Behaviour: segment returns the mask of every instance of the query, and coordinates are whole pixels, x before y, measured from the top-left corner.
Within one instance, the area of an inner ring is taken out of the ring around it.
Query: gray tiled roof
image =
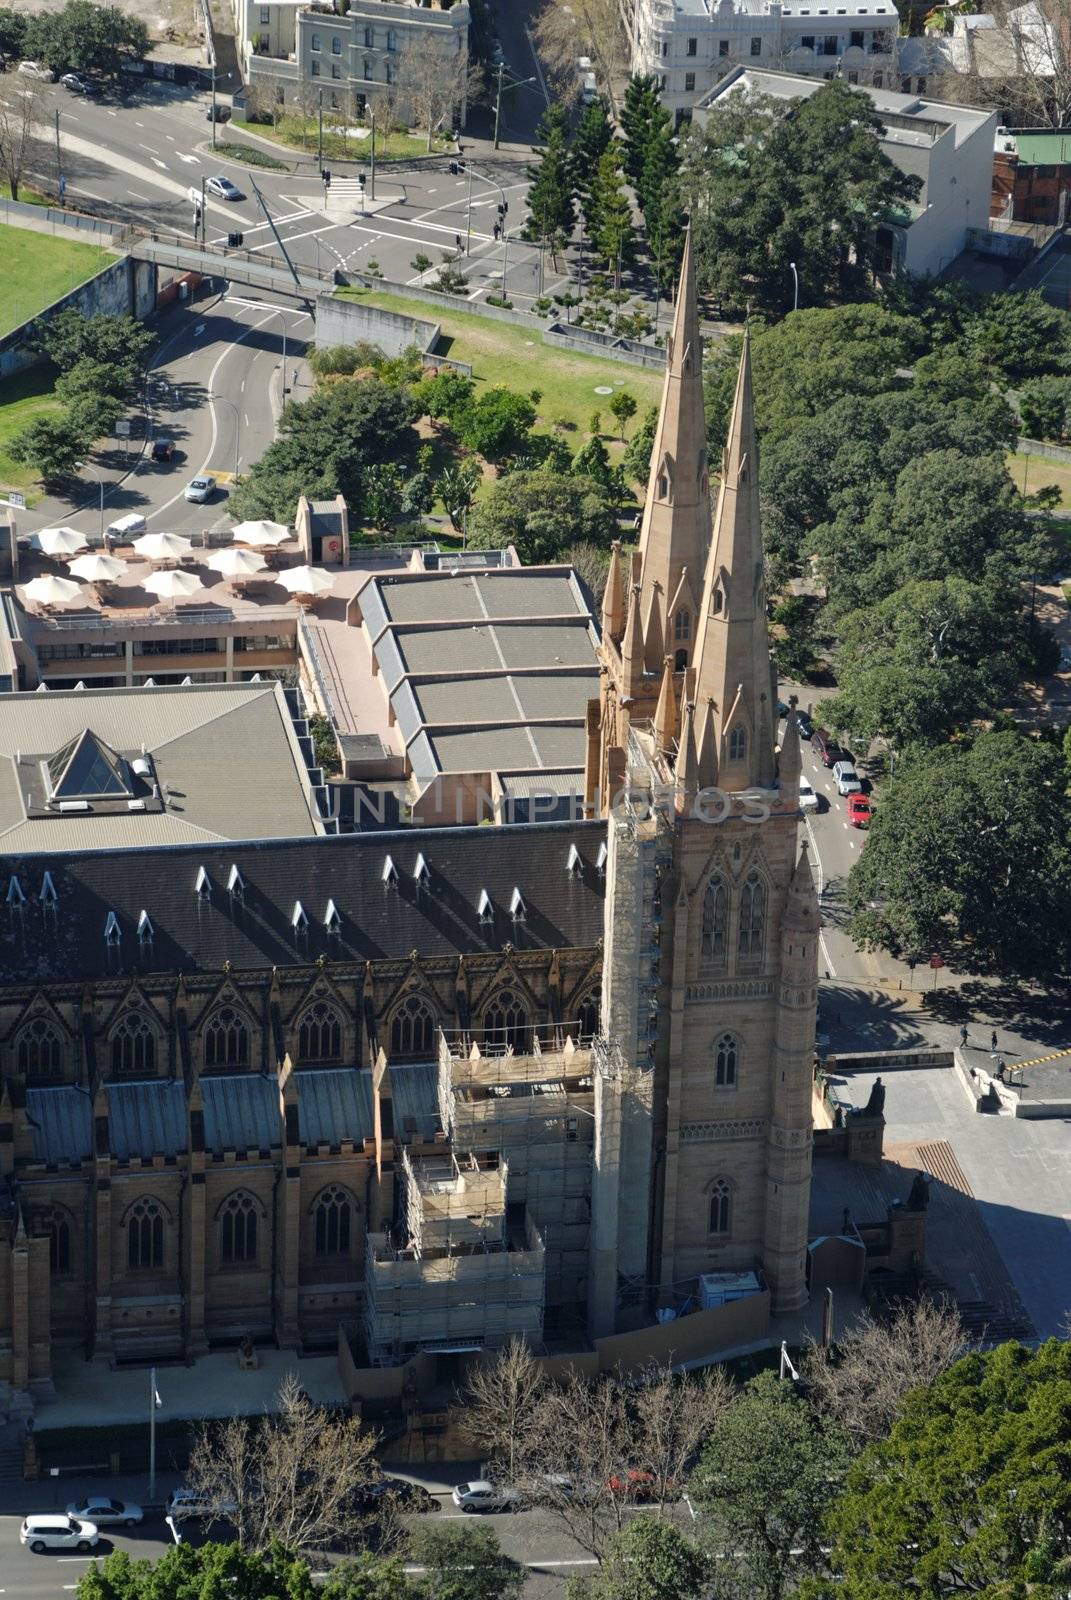
[[[79,1164],[91,1153],[92,1115],[92,1101],[87,1093],[72,1086],[27,1089],[26,1109],[31,1126],[33,1154],[35,1161],[53,1165],[68,1163]]]
[[[338,1144],[345,1139],[360,1142],[373,1136],[371,1075],[353,1068],[337,1068],[332,1070],[304,1069],[295,1074],[298,1098],[300,1136],[305,1145]]]
[[[213,1152],[229,1150],[270,1149],[281,1144],[279,1094],[275,1081],[257,1073],[239,1075],[203,1076],[200,1083],[204,1106],[205,1149]]]
[[[187,1149],[186,1101],[183,1084],[173,1080],[156,1080],[133,1083],[113,1083],[106,1085],[109,1120],[109,1143],[111,1153],[120,1159],[176,1154]]]
[[[390,1069],[390,1083],[393,1105],[394,1130],[397,1135],[404,1135],[411,1128],[425,1138],[430,1138],[441,1129],[438,1100],[438,1062],[423,1063],[392,1065]]]
[[[528,908],[527,920],[507,935],[521,949],[593,947],[603,933],[603,884],[594,863],[606,829],[602,822],[565,822],[498,827],[440,828],[221,845],[210,839],[195,847],[0,858],[0,882],[16,876],[26,900],[16,911],[0,905],[0,966],[9,982],[85,981],[128,973],[219,971],[227,960],[238,970],[313,964],[321,954],[330,961],[405,958],[414,948],[429,956],[497,950],[504,936],[480,922],[476,906],[480,888],[505,905],[519,886]],[[41,907],[43,871],[49,870],[58,900],[53,913]],[[421,889],[412,876],[419,853],[430,862],[431,886]],[[152,920],[153,939],[142,946],[135,932],[142,907]],[[115,911],[121,937],[118,946],[105,944],[104,931],[109,911]],[[327,933],[322,920],[332,899],[342,920],[338,935]],[[586,866],[580,876],[567,871],[568,852],[574,842]],[[240,873],[245,893],[237,902],[226,888],[234,865]],[[383,870],[388,853],[397,869],[397,887],[384,885]],[[291,918],[299,900],[308,920],[306,932],[296,932]],[[196,892],[202,866],[212,889],[207,899]]]

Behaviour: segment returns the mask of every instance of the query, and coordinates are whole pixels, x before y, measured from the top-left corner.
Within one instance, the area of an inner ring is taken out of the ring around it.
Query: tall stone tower
[[[685,251],[640,542],[627,582],[616,550],[604,612],[600,698],[589,707],[586,805],[609,819],[602,1039],[596,1051],[596,1138],[589,1327],[595,1337],[627,1323],[652,1296],[669,1303],[698,1273],[762,1266],[777,1312],[803,1306],[812,1136],[810,1103],[817,990],[818,907],[807,858],[798,845],[800,748],[794,711],[777,748],[777,691],[767,632],[750,359],[745,341],[711,528],[694,274],[689,241]]]

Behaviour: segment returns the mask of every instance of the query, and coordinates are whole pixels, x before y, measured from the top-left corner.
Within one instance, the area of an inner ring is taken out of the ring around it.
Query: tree
[[[525,565],[557,561],[566,547],[579,541],[608,546],[616,533],[617,523],[613,506],[603,487],[590,479],[538,469],[513,472],[496,482],[476,509],[474,526],[469,530],[469,541],[474,547],[492,549],[515,545]]]
[[[397,521],[402,511],[404,492],[402,474],[395,463],[374,463],[365,468],[362,480],[362,504],[364,517],[370,526],[380,531],[389,527]]]
[[[968,340],[981,359],[1006,381],[1012,384],[1048,371],[1058,370],[1068,355],[1071,320],[1068,314],[1048,304],[1038,289],[1025,293],[998,293],[988,297],[979,313],[968,326]]]
[[[281,417],[279,435],[231,495],[230,511],[239,518],[267,517],[291,522],[299,494],[320,498],[342,492],[355,514],[359,511],[365,466],[397,458],[415,438],[410,428],[418,412],[409,390],[374,379],[340,379],[318,388],[308,401],[288,404]]]
[[[471,377],[445,367],[433,376],[425,379],[414,388],[413,396],[422,413],[436,421],[445,418],[453,427],[472,403],[475,392],[475,384]]]
[[[572,168],[567,145],[567,122],[565,113],[559,105],[551,105],[543,115],[536,133],[537,162],[526,169],[529,185],[527,196],[528,215],[522,233],[526,239],[548,243],[555,252],[559,241],[569,238],[576,220],[572,192]]]
[[[30,332],[30,341],[34,349],[48,358],[62,372],[68,372],[81,361],[92,361],[101,369],[109,369],[113,375],[109,380],[109,391],[118,393],[133,383],[148,352],[156,342],[157,335],[134,317],[101,313],[86,319],[74,308],[68,307],[50,319],[34,322]]]
[[[908,1396],[918,1387],[931,1384],[963,1354],[967,1336],[954,1309],[925,1298],[909,1305],[901,1305],[888,1321],[876,1321],[866,1313],[848,1328],[833,1351],[813,1343],[806,1350],[801,1370],[810,1404],[844,1433],[858,1449],[887,1435],[902,1413]]]
[[[663,112],[658,81],[655,76],[634,74],[629,78],[623,98],[620,119],[623,138],[623,170],[635,188],[642,177],[652,129],[660,123]]]
[[[464,531],[468,512],[471,508],[481,477],[480,469],[475,462],[468,460],[443,469],[434,484],[434,491],[442,501],[454,531]]]
[[[618,1486],[622,1465],[634,1459],[625,1385],[607,1375],[591,1382],[571,1369],[563,1382],[545,1387],[525,1441],[525,1457],[519,1481],[528,1497],[552,1510],[576,1543],[601,1559],[626,1520],[627,1499]]]
[[[317,379],[338,376],[350,376],[361,370],[377,371],[384,359],[383,352],[378,346],[366,341],[357,341],[351,344],[316,347],[307,352],[306,361]]]
[[[604,97],[598,96],[584,108],[574,134],[569,154],[572,188],[579,201],[585,220],[590,228],[591,201],[592,187],[599,160],[613,140],[613,127],[610,119],[608,104]]]
[[[881,120],[869,97],[838,80],[821,85],[810,98],[784,102],[761,96],[729,96],[686,140],[681,186],[692,217],[700,284],[733,307],[748,301],[778,313],[793,308],[794,283],[791,264],[797,265],[801,306],[812,306],[833,299],[859,299],[867,293],[880,259],[878,232],[880,218],[917,198],[921,180],[898,169],[880,147]]]
[[[665,123],[652,131],[637,192],[643,215],[649,251],[657,279],[663,291],[671,288],[678,270],[683,249],[685,220],[682,208],[678,149],[671,122],[667,118]]]
[[[0,99],[0,170],[9,187],[11,199],[18,200],[19,188],[38,141],[42,137],[46,108],[44,102],[44,85],[42,80],[29,78],[16,94]]]
[[[1068,428],[1068,417],[1071,410],[1071,380],[1049,375],[1024,384],[1018,395],[1018,407],[1024,432],[1033,439],[1059,441],[1065,438]]]
[[[17,12],[9,6],[0,7],[0,59],[22,57],[25,53],[23,49],[27,19],[23,13]]]
[[[496,465],[523,449],[530,429],[536,420],[536,409],[528,397],[503,387],[493,387],[484,391],[458,418],[457,431],[462,442],[470,449]]]
[[[611,1540],[599,1571],[593,1578],[571,1579],[567,1585],[566,1600],[698,1600],[707,1594],[708,1564],[701,1551],[676,1528],[665,1523],[636,1518]]]
[[[440,1525],[419,1528],[412,1537],[413,1560],[427,1570],[422,1592],[427,1600],[520,1600],[526,1581],[526,1573],[520,1565],[501,1551],[497,1537],[492,1530],[465,1525],[455,1529]]]
[[[614,271],[615,288],[620,288],[622,268],[631,258],[633,243],[632,211],[622,178],[619,145],[614,140],[599,159],[591,203],[592,213],[591,224],[593,244],[608,268]]]
[[[82,459],[92,439],[74,431],[64,414],[45,414],[36,418],[11,439],[8,449],[12,458],[29,466],[38,474],[46,485],[55,483],[71,475]]]
[[[76,1600],[218,1600],[222,1596],[233,1596],[235,1600],[308,1600],[327,1591],[316,1589],[307,1565],[276,1545],[262,1555],[243,1551],[238,1544],[207,1543],[199,1547],[185,1541],[168,1549],[156,1560],[132,1559],[126,1551],[115,1550],[88,1568],[77,1585]],[[359,1592],[353,1596],[332,1595],[329,1600],[366,1600]],[[367,1600],[395,1600],[389,1591],[381,1597],[372,1591]]]
[[[613,478],[607,447],[598,433],[593,433],[592,437],[577,453],[573,460],[571,470],[578,476],[592,480],[609,490],[613,482]]]
[[[352,1560],[333,1568],[327,1581],[316,1588],[315,1593],[321,1600],[421,1600],[419,1592],[406,1576],[403,1561],[400,1557],[381,1558],[368,1552],[361,1552]],[[295,1600],[305,1600],[302,1595]]]
[[[193,1492],[209,1506],[235,1508],[227,1512],[243,1551],[263,1554],[277,1544],[296,1552],[316,1550],[336,1541],[352,1541],[362,1522],[354,1507],[355,1497],[379,1474],[375,1456],[377,1438],[355,1419],[314,1407],[294,1377],[287,1377],[279,1390],[278,1411],[256,1419],[238,1417],[201,1427],[191,1451],[186,1480]]]
[[[115,6],[95,5],[89,0],[68,0],[62,12],[43,12],[29,18],[23,44],[33,58],[44,62],[58,72],[76,71],[116,76],[127,61],[143,59],[149,49],[149,32],[145,22]]]
[[[640,1454],[635,1457],[652,1476],[651,1495],[661,1510],[679,1495],[705,1440],[726,1414],[734,1394],[734,1385],[720,1366],[691,1375],[675,1374],[671,1365],[651,1364],[642,1374],[630,1400],[630,1416]]]
[[[609,403],[609,409],[618,424],[619,430],[619,437],[623,442],[625,428],[629,420],[635,415],[637,408],[637,402],[629,390],[619,390],[612,397]]]
[[[650,470],[650,461],[658,419],[658,406],[651,406],[645,413],[627,445],[623,457],[623,465],[629,478],[642,485],[646,485]]]
[[[583,541],[569,547],[564,553],[564,559],[587,586],[597,607],[601,604],[608,572],[610,555],[608,550]]]
[[[940,79],[935,92],[954,103],[985,107],[1000,106],[1008,126],[1065,129],[1071,119],[1071,45],[1068,32],[1071,13],[1067,0],[1046,0],[1045,6],[1022,6],[1015,0],[995,0],[989,9],[995,24],[994,30],[966,36],[967,68],[948,72]]]
[[[781,1600],[805,1573],[822,1570],[822,1515],[843,1469],[846,1445],[836,1430],[814,1414],[776,1374],[766,1371],[754,1378],[717,1421],[704,1448],[691,1488],[706,1518],[705,1534],[720,1566],[735,1576],[741,1593],[767,1600]]]
[[[541,59],[554,81],[555,98],[568,105],[574,103],[581,90],[577,64],[578,58],[587,57],[593,62],[597,79],[609,98],[612,111],[617,111],[613,85],[628,71],[630,43],[624,28],[617,0],[547,0],[535,24],[535,37]]]
[[[526,1341],[514,1337],[499,1350],[491,1362],[470,1367],[460,1396],[459,1421],[465,1432],[480,1444],[490,1463],[512,1484],[517,1474],[524,1439],[531,1426],[535,1406],[545,1381],[543,1370],[534,1358]]]
[[[930,1384],[911,1393],[888,1438],[871,1444],[849,1470],[845,1487],[825,1519],[832,1538],[831,1581],[820,1592],[846,1600],[898,1600],[902,1595],[999,1597],[1026,1596],[1052,1600],[1067,1592],[1071,1543],[1071,1344],[1051,1339],[1035,1351],[1013,1342],[964,1358]]]
[[[936,951],[951,956],[963,970],[1037,979],[1065,971],[1071,948],[1065,911],[1071,880],[1066,821],[1065,777],[1059,752],[1050,745],[1012,732],[981,732],[969,743],[905,751],[884,787],[866,849],[853,867],[847,886],[854,938],[902,954]]]
[[[421,37],[402,49],[399,61],[397,77],[404,86],[406,98],[411,107],[415,125],[426,132],[427,150],[431,152],[436,132],[460,126],[462,109],[470,95],[477,94],[481,86],[479,75],[469,69],[466,52],[453,50],[453,38],[441,46],[429,38]]]

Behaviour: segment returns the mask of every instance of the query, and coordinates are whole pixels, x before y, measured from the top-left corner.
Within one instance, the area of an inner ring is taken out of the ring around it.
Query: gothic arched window
[[[739,762],[745,760],[747,749],[747,734],[745,729],[737,726],[730,731],[728,743],[728,759],[732,762]]]
[[[577,1027],[581,1040],[585,1042],[598,1035],[601,1025],[601,997],[597,991],[591,991],[579,1007]]]
[[[718,1087],[734,1087],[737,1080],[738,1054],[738,1044],[736,1038],[729,1032],[719,1038],[715,1047],[715,1082]]]
[[[749,873],[741,891],[738,951],[741,957],[754,959],[762,956],[764,943],[766,911],[766,887],[758,871],[753,868]]]
[[[427,1058],[433,1054],[436,1025],[436,1020],[429,1005],[417,995],[410,995],[396,1009],[391,1022],[390,1039],[390,1059]]]
[[[527,1049],[529,1040],[529,1027],[527,1011],[517,996],[511,990],[503,990],[496,995],[484,1015],[484,1048],[488,1054],[503,1052],[511,1046],[515,1053],[522,1053]]]
[[[729,1235],[731,1228],[731,1186],[725,1178],[717,1178],[709,1187],[709,1233],[716,1235]]]
[[[156,1068],[156,1033],[145,1016],[140,1013],[128,1013],[119,1022],[112,1034],[112,1071],[117,1075],[137,1077],[154,1075]]]
[[[54,1078],[62,1072],[62,1042],[58,1031],[46,1018],[38,1017],[27,1023],[19,1033],[16,1045],[16,1062],[18,1072],[28,1077],[41,1078]]]
[[[701,949],[703,960],[709,963],[723,962],[726,954],[727,897],[726,884],[719,878],[714,878],[708,884],[704,894],[702,910]]]
[[[50,1270],[53,1275],[67,1274],[70,1270],[71,1252],[70,1247],[71,1239],[69,1218],[63,1212],[54,1211],[50,1220],[49,1236]]]
[[[347,1255],[350,1248],[352,1203],[347,1193],[336,1185],[322,1192],[317,1201],[315,1211],[315,1252],[318,1257]]]
[[[313,1003],[302,1015],[299,1028],[298,1060],[305,1063],[327,1062],[340,1060],[342,1053],[342,1020],[335,1007],[322,1000]]]
[[[690,613],[682,607],[677,612],[674,619],[674,640],[679,643],[689,641],[691,634],[691,622]]]
[[[229,1265],[255,1263],[257,1256],[257,1207],[251,1196],[246,1193],[236,1192],[225,1201],[220,1212],[220,1250],[223,1263]]]
[[[217,1010],[209,1020],[204,1029],[204,1059],[206,1067],[243,1066],[248,1065],[249,1053],[249,1032],[244,1020],[233,1007],[225,1006]]]
[[[159,1269],[163,1266],[164,1250],[164,1219],[162,1209],[154,1199],[148,1198],[137,1201],[128,1215],[127,1224],[128,1248],[128,1267],[133,1270]]]

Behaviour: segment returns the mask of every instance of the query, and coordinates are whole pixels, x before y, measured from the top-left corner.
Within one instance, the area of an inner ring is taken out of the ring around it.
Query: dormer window
[[[339,935],[341,931],[341,917],[333,899],[329,899],[324,913],[324,926],[329,935]]]
[[[527,918],[527,908],[523,897],[518,887],[514,887],[510,903],[510,914],[515,923],[525,922]]]
[[[608,855],[608,848],[606,842],[602,841],[599,846],[596,858],[596,868],[600,875],[605,875],[606,863]]]
[[[301,902],[297,900],[294,904],[290,919],[292,929],[297,933],[305,933],[308,928],[308,919]]]
[[[413,877],[418,886],[425,888],[429,888],[431,878],[429,865],[423,853],[419,853],[416,860],[413,871]]]
[[[392,858],[389,854],[385,857],[381,877],[383,884],[390,887],[397,887],[399,880],[397,870],[393,862]]]
[[[105,944],[117,948],[121,941],[121,930],[114,911],[109,911],[105,923],[104,934]]]
[[[578,877],[583,875],[583,860],[575,843],[570,845],[567,861],[567,871],[572,875]]]
[[[8,907],[14,909],[22,906],[25,902],[25,895],[17,877],[12,876],[9,881],[6,897]]]
[[[479,898],[477,907],[479,919],[482,924],[492,924],[494,915],[493,904],[487,890],[482,888]]]
[[[235,899],[240,901],[244,899],[244,881],[236,864],[231,864],[227,885],[229,894]]]
[[[206,870],[203,865],[199,867],[195,883],[195,889],[197,894],[201,899],[206,901],[211,899],[211,881]]]
[[[153,925],[146,910],[142,909],[140,913],[137,928],[138,943],[143,946],[151,944],[154,936]]]
[[[45,909],[53,911],[58,907],[58,896],[50,873],[46,871],[43,876],[39,898],[41,906]]]

